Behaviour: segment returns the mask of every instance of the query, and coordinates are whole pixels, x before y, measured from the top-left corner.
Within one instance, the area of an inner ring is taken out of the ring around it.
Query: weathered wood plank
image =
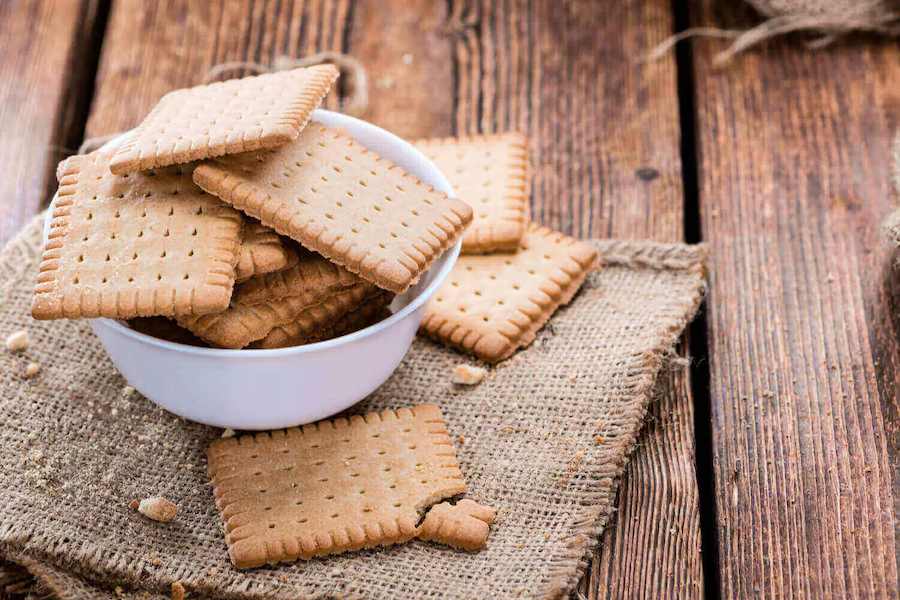
[[[589,600],[597,598],[703,598],[702,564],[693,431],[694,416],[687,368],[673,365],[674,369],[662,373],[655,402],[650,411],[646,428],[632,457],[620,489],[617,511],[586,577],[579,587],[581,594]]]
[[[98,0],[19,0],[0,2],[0,81],[5,82],[0,88],[0,163],[0,198],[0,243],[4,243],[48,201],[50,191],[55,188],[55,167],[66,146],[76,143],[82,125],[84,105],[90,94],[90,82],[84,79],[93,75],[84,70],[91,62],[91,41],[100,4]]]
[[[704,237],[714,245],[709,313],[712,416],[720,575],[723,597],[896,598],[898,594],[895,509],[898,495],[896,400],[898,377],[898,332],[890,323],[890,302],[884,280],[888,251],[879,239],[878,223],[892,206],[888,173],[890,140],[899,117],[900,52],[895,42],[865,39],[812,53],[793,38],[741,56],[723,69],[711,64],[720,43],[696,40],[695,55],[700,197]],[[707,0],[695,5],[696,25],[743,26],[717,3]]]
[[[454,129],[455,133],[488,132],[518,129],[528,133],[533,144],[534,188],[532,207],[535,220],[580,237],[639,237],[671,241],[683,239],[683,202],[678,105],[674,57],[650,64],[635,60],[672,32],[671,4],[665,1],[593,2],[484,2],[479,3],[451,1],[448,30],[454,38],[455,92]],[[702,591],[698,497],[694,467],[692,399],[683,374],[673,379],[651,414],[665,426],[648,428],[620,489],[619,509],[603,538],[601,548],[580,591],[590,597],[701,597]]]
[[[446,4],[425,0],[392,2],[388,8],[382,3],[357,3],[354,8],[354,16],[351,27],[349,52],[364,64],[369,77],[369,110],[361,117],[408,139],[450,135],[452,126],[453,89],[451,59],[451,40],[447,32]]]
[[[248,1],[244,0],[147,2],[139,0],[117,0],[113,6],[102,54],[96,93],[87,128],[87,136],[99,136],[127,129],[136,125],[163,94],[173,89],[202,83],[204,76],[213,65],[234,61],[271,65],[278,56],[299,57],[327,50],[342,51],[350,10],[350,0]],[[325,105],[336,109],[338,100],[333,93]]]

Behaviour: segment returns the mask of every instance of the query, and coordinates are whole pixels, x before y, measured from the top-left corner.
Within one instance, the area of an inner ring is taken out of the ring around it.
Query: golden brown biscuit
[[[399,294],[414,283],[439,255],[455,243],[472,217],[471,208],[463,202],[447,197],[338,131],[313,123],[303,131],[297,141],[273,150],[224,157],[200,164],[194,173],[194,180],[204,189],[274,229],[380,287]]]
[[[403,542],[416,536],[418,513],[438,501],[466,491],[454,448],[438,406],[422,405],[319,422],[307,426],[213,441],[208,450],[208,466],[216,502],[225,525],[230,558],[236,567],[245,568]]]
[[[458,197],[472,206],[474,217],[463,238],[462,252],[479,254],[498,251],[515,252],[530,220],[529,205],[530,194],[528,145],[526,138],[517,132],[500,134],[421,140],[415,143],[438,167],[448,179]]]
[[[517,349],[528,345],[534,340],[536,333],[549,319],[558,307],[569,302],[587,276],[598,264],[598,252],[593,245],[532,224],[521,241],[519,251],[514,254],[480,255],[461,256],[445,283],[428,304],[420,330],[439,341],[472,353],[489,362],[497,362],[509,357]]]
[[[339,75],[333,64],[310,67],[270,73],[172,91],[164,96],[116,152],[110,164],[113,173],[120,174],[185,163],[211,157],[279,146],[296,139]]]
[[[60,169],[61,178],[32,306],[32,314],[36,319],[196,315],[221,311],[228,307],[234,282],[234,269],[240,246],[241,214],[195,186],[188,168],[175,167],[146,173],[116,176],[109,172],[109,155],[97,152],[68,158]]]

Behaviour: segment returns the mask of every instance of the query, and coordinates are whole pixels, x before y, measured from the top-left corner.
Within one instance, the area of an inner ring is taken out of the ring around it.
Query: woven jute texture
[[[486,550],[473,555],[418,541],[392,547],[243,572],[231,568],[206,473],[205,448],[222,431],[190,423],[162,411],[138,394],[123,395],[125,385],[84,321],[33,322],[28,313],[39,253],[40,225],[36,219],[0,255],[0,334],[28,328],[32,342],[25,354],[0,353],[0,555],[36,575],[36,593],[68,599],[107,598],[167,598],[172,581],[181,580],[191,597],[293,599],[306,597],[449,598],[559,597],[567,595],[582,575],[587,559],[612,510],[616,486],[652,398],[657,373],[700,304],[704,289],[704,248],[639,242],[597,242],[609,266],[590,277],[571,305],[559,311],[532,346],[494,370],[480,386],[456,389],[450,382],[451,369],[466,358],[426,340],[417,340],[396,373],[372,396],[352,409],[352,413],[431,402],[441,405],[471,490],[466,496],[500,511]],[[178,518],[167,524],[151,522],[127,507],[131,499],[160,494],[178,503]],[[40,375],[28,381],[20,376],[29,361],[42,364]],[[21,576],[7,569],[0,579]]]

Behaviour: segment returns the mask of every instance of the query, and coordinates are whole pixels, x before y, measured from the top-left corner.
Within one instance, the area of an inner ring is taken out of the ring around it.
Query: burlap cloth
[[[40,222],[36,219],[0,253],[0,334],[28,328],[32,345],[22,356],[0,351],[0,555],[27,568],[38,580],[33,586],[17,571],[6,569],[0,576],[14,591],[72,599],[103,598],[167,598],[172,581],[181,580],[194,598],[295,598],[304,597],[438,598],[559,597],[568,594],[584,571],[585,563],[613,508],[617,482],[642,424],[660,367],[699,306],[704,289],[704,248],[639,242],[597,242],[610,266],[590,277],[572,304],[558,313],[531,347],[493,371],[487,380],[473,389],[454,389],[448,378],[461,356],[425,340],[418,340],[394,376],[353,412],[433,402],[441,405],[458,447],[462,469],[470,485],[469,497],[500,509],[486,550],[472,555],[417,541],[388,549],[367,551],[238,573],[230,564],[205,471],[205,447],[222,431],[185,421],[162,411],[138,394],[126,398],[122,391],[127,382],[116,372],[85,321],[34,322],[28,315],[39,252]],[[166,525],[149,521],[127,507],[130,499],[162,494],[179,504],[178,519]],[[40,376],[26,381],[20,375],[29,360],[42,364]]]

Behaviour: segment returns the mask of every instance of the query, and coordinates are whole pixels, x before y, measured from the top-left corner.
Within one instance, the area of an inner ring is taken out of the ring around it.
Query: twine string
[[[820,49],[832,43],[843,35],[855,31],[867,31],[888,36],[900,36],[900,11],[888,10],[883,12],[873,11],[873,4],[865,2],[859,5],[835,8],[833,12],[809,14],[801,13],[776,15],[751,28],[744,30],[725,29],[714,27],[694,27],[671,36],[660,43],[644,56],[643,61],[654,61],[666,55],[679,41],[697,37],[728,39],[734,40],[729,46],[714,57],[714,65],[719,66],[726,64],[739,54],[772,38],[798,31],[815,31],[820,35],[806,44],[809,49]]]

